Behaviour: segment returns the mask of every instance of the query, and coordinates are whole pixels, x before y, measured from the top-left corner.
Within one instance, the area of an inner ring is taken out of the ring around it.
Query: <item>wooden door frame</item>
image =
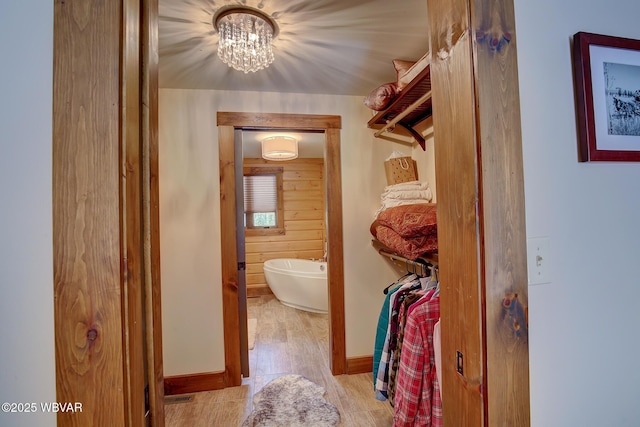
[[[236,229],[234,129],[261,130],[303,130],[323,132],[325,136],[324,166],[325,170],[328,249],[328,266],[330,349],[330,365],[333,376],[346,373],[343,245],[340,140],[341,116],[270,113],[249,113],[217,112],[220,173],[220,210],[223,316],[225,359],[225,387],[241,385],[240,349],[238,305],[238,287]]]
[[[54,2],[53,119],[52,180],[54,322],[56,371],[56,400],[60,402],[83,402],[83,413],[58,412],[57,425],[90,425],[99,420],[103,425],[164,426],[164,403],[160,293],[158,148],[158,0],[130,0],[99,2],[79,0],[74,2]],[[145,415],[146,385],[148,389],[149,419]]]
[[[428,0],[430,44],[433,53],[431,67],[436,176],[438,191],[438,235],[441,287],[440,297],[443,374],[443,423],[448,426],[530,426],[529,365],[527,311],[528,298],[523,167],[514,7],[513,0]],[[456,365],[456,359],[460,360],[460,370]]]

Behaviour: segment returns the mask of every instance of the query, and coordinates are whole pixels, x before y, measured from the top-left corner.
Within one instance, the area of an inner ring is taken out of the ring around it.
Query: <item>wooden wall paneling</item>
[[[285,162],[270,162],[263,159],[252,159],[248,158],[244,160],[245,170],[253,170],[261,168],[271,168],[275,165],[283,169],[283,195],[284,205],[285,219],[284,223],[285,233],[277,235],[245,235],[245,247],[247,283],[253,296],[256,292],[269,293],[263,269],[263,262],[269,259],[283,258],[273,254],[281,254],[284,247],[294,249],[288,257],[301,258],[295,254],[309,253],[303,258],[321,258],[324,253],[325,223],[324,219],[316,220],[300,220],[291,214],[302,211],[325,211],[323,168],[324,162],[323,158],[315,159],[309,159],[303,158]]]
[[[323,185],[325,184],[317,180],[313,181],[311,180],[306,180],[302,181],[290,181],[283,183],[284,189],[287,190],[317,190],[324,191]]]
[[[158,0],[142,0],[142,20],[141,35],[142,57],[141,67],[142,71],[142,100],[141,104],[143,153],[143,207],[144,224],[143,228],[144,238],[144,301],[146,352],[145,356],[147,376],[149,411],[149,424],[155,427],[165,427],[164,410],[164,386],[161,309],[159,198],[158,117],[158,70],[159,62],[158,39]]]
[[[312,250],[310,251],[286,251],[272,252],[268,254],[258,253],[254,253],[246,256],[246,263],[261,263],[269,259],[276,258],[310,258],[317,257],[317,250]]]
[[[325,215],[322,211],[318,210],[300,211],[285,211],[285,221],[289,219],[297,219],[312,220],[323,219]]]
[[[223,322],[225,346],[225,386],[241,386],[240,339],[239,335],[238,298],[238,282],[235,213],[235,171],[234,148],[234,126],[218,126],[219,137],[220,187],[221,235],[222,259],[221,267],[222,275]]]
[[[256,243],[261,242],[295,241],[301,241],[318,240],[322,238],[322,230],[292,230],[285,235],[281,235],[251,236],[251,241]]]
[[[314,200],[290,201],[285,200],[284,206],[285,210],[294,211],[305,211],[314,210],[318,211],[323,212],[319,206],[317,202],[321,202],[321,200],[313,201]]]
[[[297,170],[291,171],[284,171],[284,180],[318,180],[322,179],[322,171],[304,170],[305,171]]]
[[[128,425],[123,389],[128,386],[124,376],[125,360],[123,321],[123,279],[124,269],[121,212],[123,202],[120,161],[122,116],[121,91],[121,47],[123,7],[121,1],[93,2],[87,0],[74,2],[55,1],[54,6],[53,128],[53,245],[56,399],[60,402],[83,402],[83,413],[58,412],[57,426]]]
[[[295,191],[286,191],[284,194],[284,201],[303,201],[307,200],[316,201],[323,203],[324,201],[324,192],[321,190],[299,190]]]
[[[285,229],[288,231],[304,230],[308,230],[323,229],[325,225],[323,220],[291,220],[285,223]],[[323,200],[324,203],[324,197]]]
[[[247,243],[245,247],[247,252],[254,253],[258,252],[259,253],[269,252],[270,250],[279,251],[287,251],[310,250],[317,249],[317,242],[311,241],[288,241],[284,242],[269,242]]]
[[[482,305],[477,214],[479,200],[477,182],[475,121],[473,71],[468,0],[429,0],[428,4],[432,51],[438,53],[433,55],[431,65],[436,176],[438,187],[438,237],[441,290],[440,295],[441,313],[443,377],[443,409],[444,425],[465,427],[482,426],[484,421],[482,323],[480,310]],[[457,373],[457,351],[463,354],[463,375]]]
[[[475,1],[470,20],[476,36],[475,51],[481,168],[482,221],[481,226],[484,251],[486,356],[487,416],[489,426],[526,426],[530,425],[528,342],[528,328],[525,312],[528,305],[524,188],[516,48],[516,38],[513,0]]]

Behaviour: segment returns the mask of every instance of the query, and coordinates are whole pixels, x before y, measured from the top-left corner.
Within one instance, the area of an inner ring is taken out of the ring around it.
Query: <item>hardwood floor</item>
[[[251,411],[253,395],[271,380],[286,374],[300,374],[322,386],[327,390],[325,397],[338,408],[341,416],[340,426],[351,427],[392,426],[393,410],[388,402],[381,402],[375,399],[371,372],[367,374],[332,376],[329,368],[328,323],[327,315],[304,312],[283,305],[272,296],[262,296],[248,299],[248,318],[258,318],[255,347],[249,353],[251,376],[244,379],[242,386],[209,392],[195,393],[191,401],[165,405],[166,427],[240,426]]]

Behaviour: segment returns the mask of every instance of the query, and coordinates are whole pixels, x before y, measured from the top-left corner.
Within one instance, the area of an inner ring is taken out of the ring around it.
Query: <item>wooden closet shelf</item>
[[[393,132],[397,126],[402,128],[419,143],[423,150],[425,150],[425,140],[420,132],[415,129],[416,126],[431,116],[432,111],[430,65],[427,65],[399,94],[393,102],[384,110],[379,112],[369,120],[368,127],[377,130],[374,136],[379,137],[385,132]]]

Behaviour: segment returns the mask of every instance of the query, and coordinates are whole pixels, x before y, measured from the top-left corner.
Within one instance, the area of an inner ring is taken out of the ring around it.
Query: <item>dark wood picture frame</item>
[[[579,161],[640,161],[640,40],[582,32],[578,32],[573,37],[573,60],[574,82],[578,127],[578,147]]]

